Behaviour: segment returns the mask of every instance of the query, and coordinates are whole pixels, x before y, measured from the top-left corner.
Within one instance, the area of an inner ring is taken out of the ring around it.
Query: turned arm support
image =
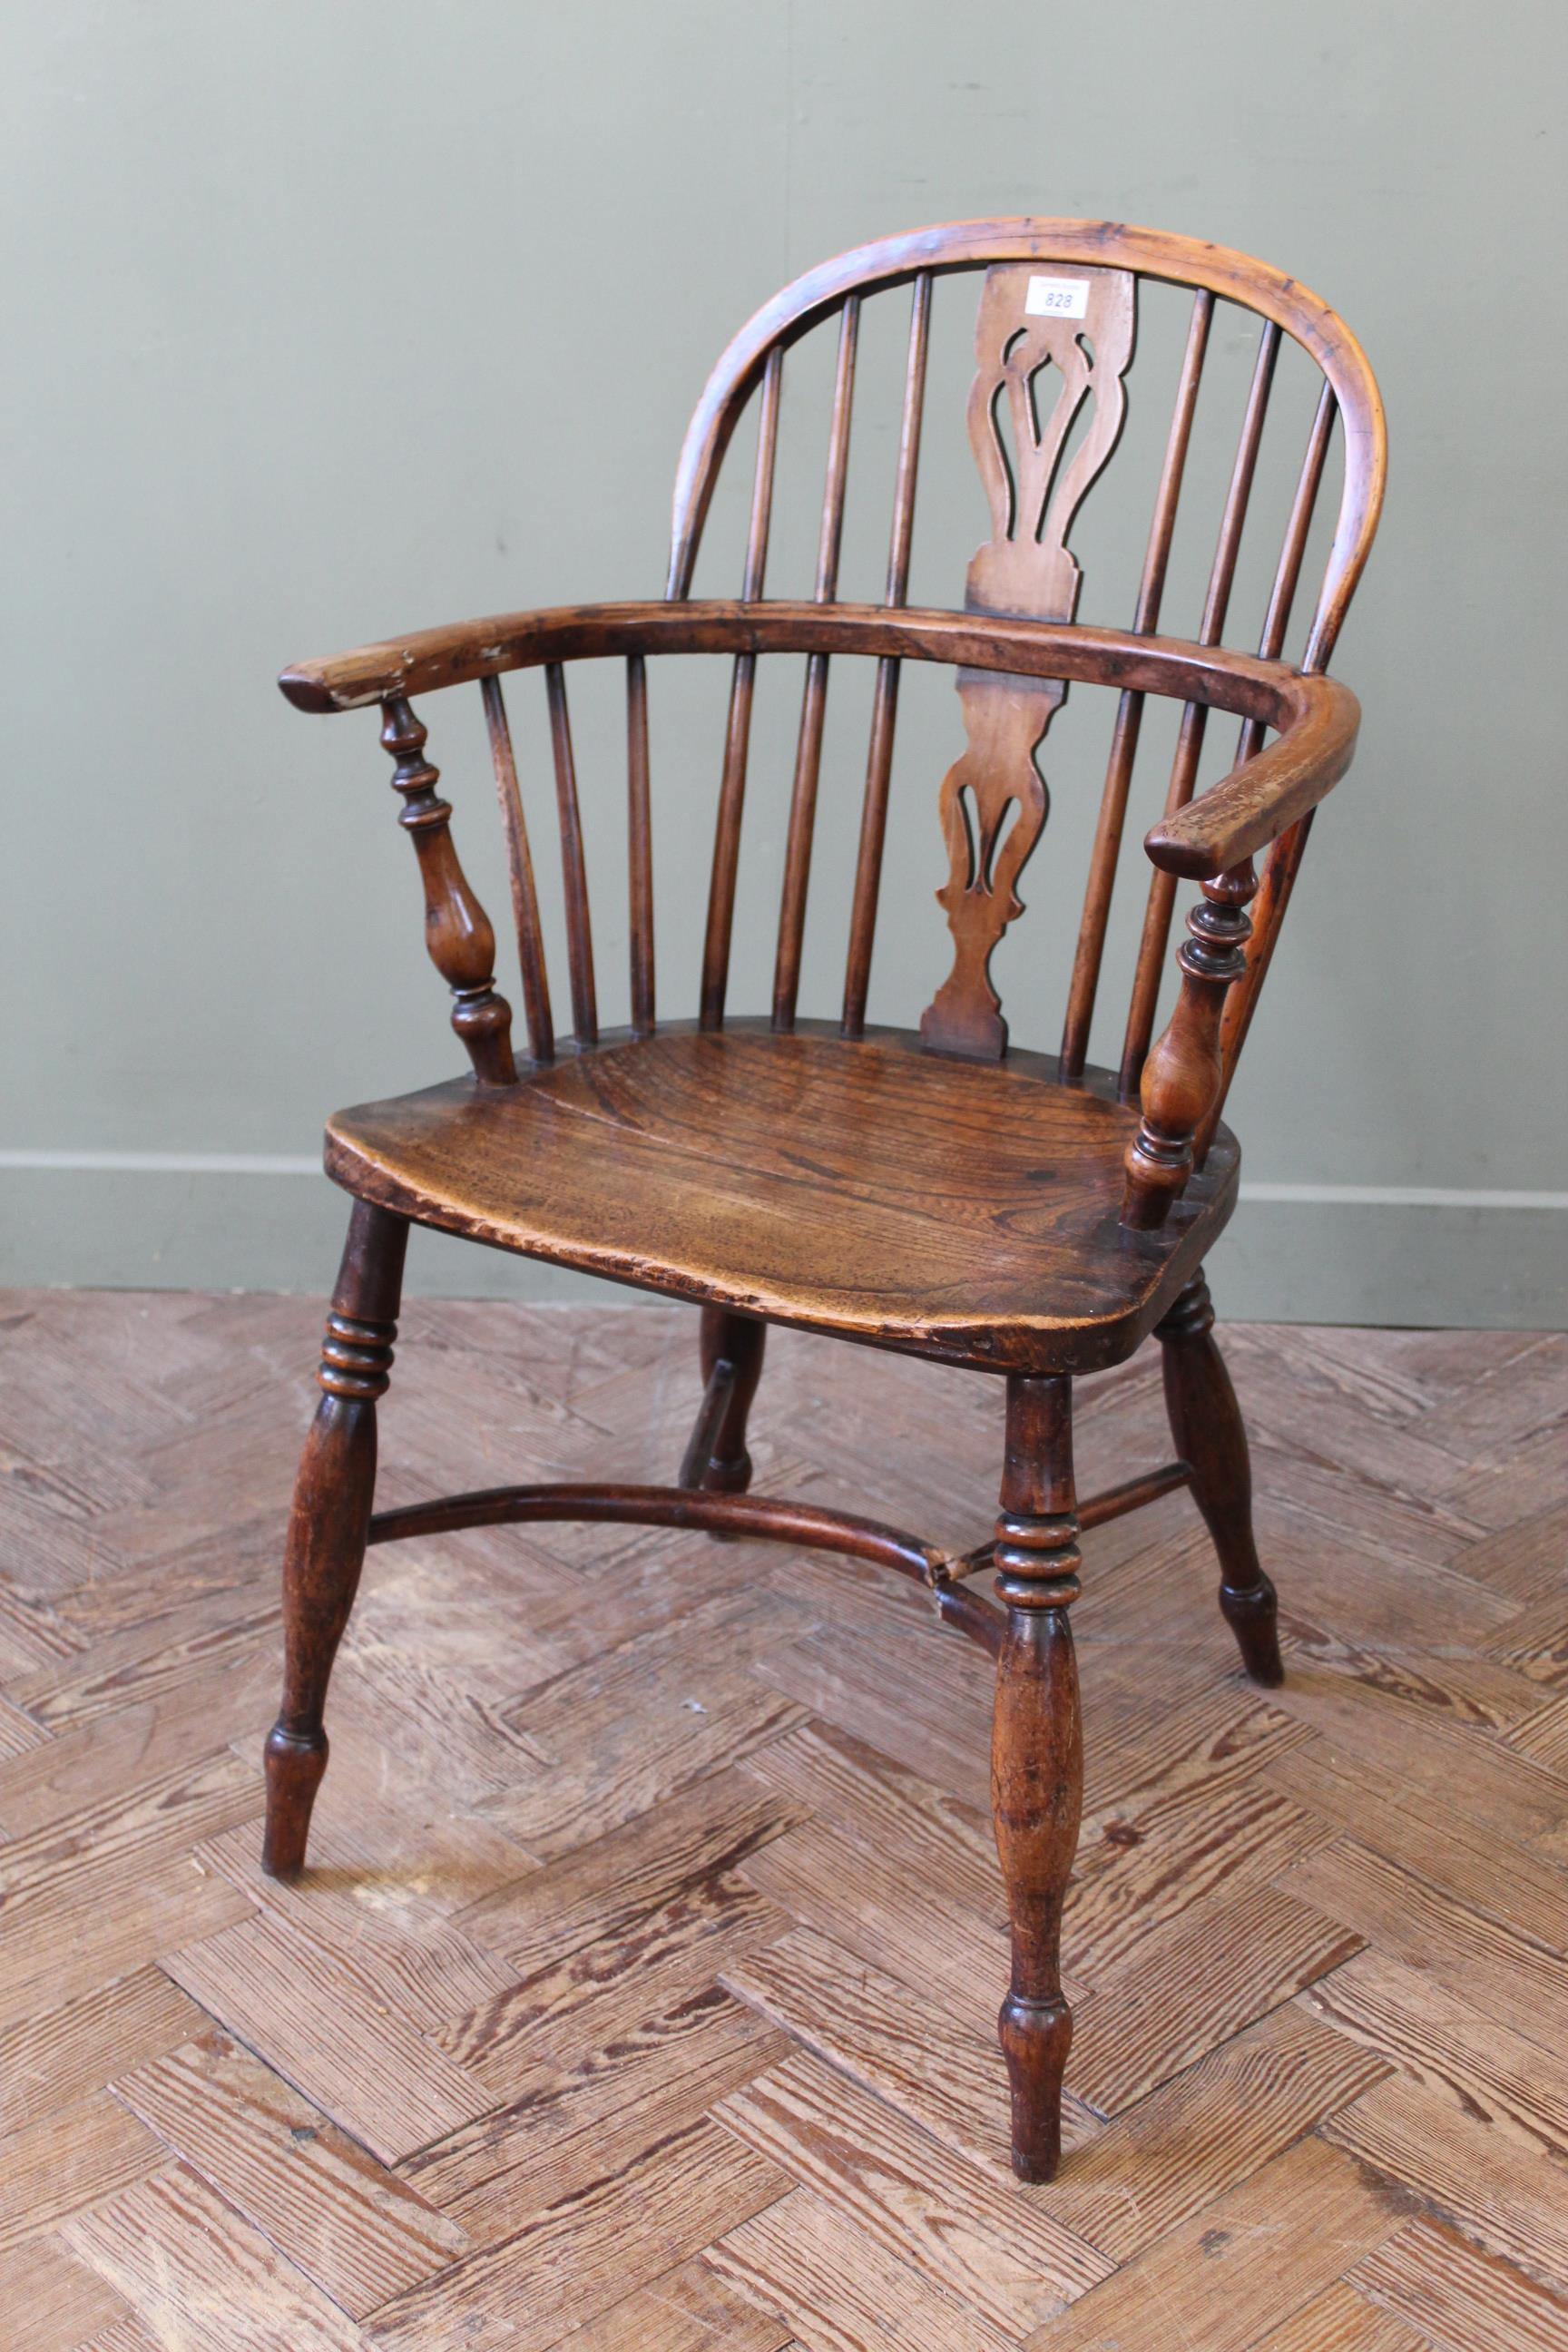
[[[1221,1026],[1226,991],[1247,972],[1246,944],[1252,929],[1246,910],[1258,885],[1249,859],[1203,885],[1203,895],[1187,917],[1188,936],[1177,952],[1182,988],[1169,1024],[1149,1055],[1141,1077],[1141,1126],[1125,1156],[1126,1181],[1121,1223],[1142,1231],[1163,1226],[1194,1169],[1194,1140],[1223,1084]]]
[[[450,834],[451,806],[437,793],[439,772],[423,756],[428,732],[405,698],[385,700],[381,742],[395,762],[393,783],[405,801],[398,821],[410,834],[416,853],[424,891],[426,940],[430,958],[454,993],[451,1024],[468,1053],[478,1077],[482,1084],[510,1086],[517,1076],[510,1040],[510,1009],[494,987],[495,941],[492,926],[462,870]]]
[[[1177,952],[1182,988],[1170,1024],[1152,1051],[1141,1075],[1141,1127],[1126,1155],[1121,1224],[1142,1231],[1162,1226],[1194,1170],[1196,1140],[1213,1118],[1225,1078],[1222,1030],[1227,992],[1247,974],[1251,922],[1247,910],[1259,886],[1252,860],[1310,812],[1349,767],[1353,751],[1360,709],[1349,690],[1322,677],[1297,681],[1320,691],[1314,698],[1323,720],[1335,721],[1326,741],[1313,742],[1310,723],[1283,735],[1272,749],[1242,765],[1199,800],[1163,820],[1145,839],[1152,863],[1173,874],[1201,879],[1202,895],[1187,918],[1187,935]]]

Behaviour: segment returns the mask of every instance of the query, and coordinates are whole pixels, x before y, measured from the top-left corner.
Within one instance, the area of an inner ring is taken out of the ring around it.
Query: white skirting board
[[[1539,1329],[1568,1328],[1568,1193],[1244,1181],[1242,1202],[1208,1269],[1218,1309],[1227,1319]],[[265,1155],[0,1151],[0,1285],[268,1290],[323,1293],[331,1286],[348,1203],[310,1159]],[[549,1266],[434,1235],[416,1234],[407,1274],[410,1295],[554,1299],[643,1297]]]

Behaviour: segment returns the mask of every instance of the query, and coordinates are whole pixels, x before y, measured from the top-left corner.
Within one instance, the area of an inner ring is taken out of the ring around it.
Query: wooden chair
[[[680,456],[665,600],[548,610],[446,627],[285,671],[282,691],[307,712],[375,706],[423,879],[426,939],[473,1074],[331,1119],[325,1167],[354,1201],[288,1536],[283,1706],[267,1743],[267,1868],[297,1874],[328,1751],[323,1701],[368,1543],[508,1521],[635,1522],[780,1540],[874,1560],[924,1581],[939,1616],[994,1654],[994,1814],[1012,1927],[1012,1984],[1000,2014],[1019,2175],[1052,2177],[1071,2022],[1058,1977],[1058,1931],[1080,1811],[1081,1742],[1069,1605],[1079,1591],[1078,1532],[1188,1486],[1221,1559],[1220,1603],[1255,1681],[1280,1681],[1275,1594],[1252,1540],[1247,1449],[1201,1269],[1237,1197],[1238,1147],[1219,1116],[1320,801],[1350,764],[1359,716],[1354,698],[1323,673],[1374,533],[1385,467],[1380,397],[1362,351],[1337,317],[1295,280],[1225,248],[1114,224],[1021,219],[943,226],[868,246],[807,274],[766,306],[729,346],[701,396]],[[411,1221],[699,1304],[703,1401],[673,1486],[516,1486],[374,1513],[375,1402],[387,1387]],[[994,1538],[963,1558],[872,1519],[748,1493],[747,1422],[772,1322],[914,1353],[1005,1380],[1005,1446]],[[1071,683],[1115,689],[1114,726],[1058,1056],[1011,1049],[989,969],[1047,813],[1035,752]],[[908,661],[953,667],[967,745],[940,788],[952,968],[913,1031],[867,1025],[900,671]],[[647,661],[678,651],[733,660],[696,1020],[655,1021]],[[1081,576],[1068,535],[1121,435],[1141,286],[1152,280],[1194,292],[1131,629],[1074,625]],[[938,280],[982,272],[968,431],[994,519],[959,612],[906,605],[931,323]],[[565,666],[608,656],[626,664],[631,1024],[600,1033]],[[806,656],[770,1015],[731,1019],[727,996],[754,683],[762,656]],[[796,1016],[830,660],[851,654],[877,664],[840,1020]],[[413,698],[477,680],[488,722],[518,930],[528,1052],[514,1054],[489,921],[460,868]],[[1215,303],[1249,310],[1262,325],[1195,643],[1155,635]],[[879,605],[836,600],[862,308],[890,289],[911,289],[886,593]],[[837,319],[837,361],[814,598],[763,601],[786,351]],[[1141,724],[1151,695],[1182,706],[1164,814],[1144,842],[1153,868],[1119,1072],[1087,1066],[1087,1045]],[[1221,644],[1281,337],[1301,345],[1322,379],[1255,656]],[[1087,1500],[1075,1497],[1070,1440],[1073,1376],[1122,1361],[1152,1331],[1160,1340],[1175,1458]],[[573,1037],[558,1037],[501,677],[542,667],[553,748]],[[759,436],[741,600],[692,601],[693,564],[726,447],[754,394]],[[1343,494],[1300,668],[1280,659],[1336,419],[1342,434]],[[1170,1024],[1150,1050],[1179,879],[1197,881]],[[1210,711],[1241,719],[1233,771],[1194,793]],[[1060,390],[1048,415],[1038,389],[1054,366]],[[999,1608],[973,1589],[993,1570]]]

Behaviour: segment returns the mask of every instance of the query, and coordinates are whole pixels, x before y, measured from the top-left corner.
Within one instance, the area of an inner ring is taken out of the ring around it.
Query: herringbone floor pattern
[[[1054,2188],[1022,2190],[1007,2171],[993,2019],[1003,1984],[1003,1916],[986,1816],[987,1668],[910,1588],[866,1567],[702,1538],[593,1528],[495,1530],[374,1552],[332,1693],[333,1751],[307,1880],[283,1891],[258,1875],[258,1745],[276,1697],[278,1545],[320,1330],[316,1304],[268,1297],[37,1294],[5,1302],[0,1718],[0,2336],[14,2352],[489,2351],[995,2351],[1022,2343],[1060,2352],[1543,2352],[1568,2334],[1568,1345],[1563,1339],[1241,1328],[1226,1345],[1254,1434],[1264,1551],[1283,1593],[1289,1683],[1267,1699],[1240,1678],[1196,1516],[1183,1496],[1089,1536],[1079,1611],[1090,1789],[1067,1943],[1077,2013],[1070,2158]],[[383,1418],[384,1501],[525,1477],[670,1475],[697,1402],[694,1317],[636,1305],[589,1310],[416,1304]],[[760,1486],[873,1510],[957,1545],[987,1532],[999,1463],[999,1387],[775,1334],[754,1420]],[[1158,1365],[1151,1359],[1083,1390],[1083,1491],[1165,1456]]]

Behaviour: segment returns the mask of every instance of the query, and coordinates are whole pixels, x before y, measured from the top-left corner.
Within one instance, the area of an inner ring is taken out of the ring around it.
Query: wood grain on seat
[[[644,1040],[621,1036],[535,1072],[514,1088],[479,1087],[468,1078],[337,1114],[329,1126],[328,1172],[355,1193],[429,1225],[637,1285],[982,1367],[1086,1370],[1116,1360],[1153,1325],[1226,1221],[1234,1200],[1239,1154],[1225,1134],[1165,1228],[1136,1237],[1117,1223],[1124,1152],[1138,1122],[1107,1077],[1064,1088],[1046,1057],[1016,1053],[1005,1065],[976,1065],[924,1055],[904,1032],[848,1043],[821,1026],[773,1034],[763,1024],[736,1023],[721,1033],[673,1026]]]

